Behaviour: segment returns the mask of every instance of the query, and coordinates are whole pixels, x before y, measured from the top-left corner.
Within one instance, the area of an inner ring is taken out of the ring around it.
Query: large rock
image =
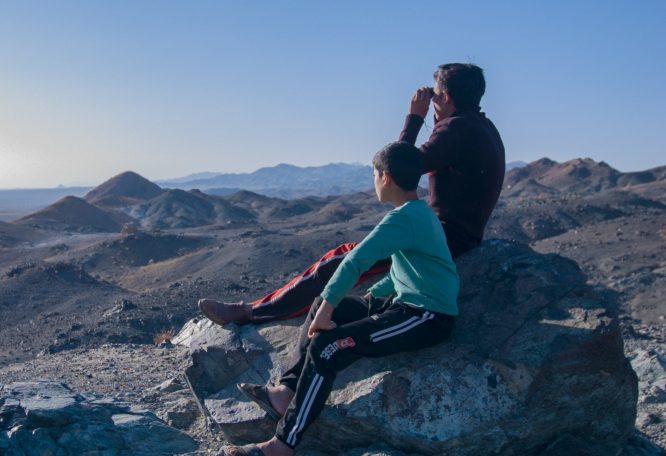
[[[634,428],[637,398],[637,378],[623,352],[623,342],[616,318],[614,303],[587,286],[585,277],[574,262],[556,255],[539,255],[526,246],[502,241],[489,241],[457,262],[462,283],[459,317],[452,341],[413,354],[361,360],[339,374],[325,410],[303,439],[301,449],[338,455],[381,442],[397,452],[448,456],[570,454],[572,442],[580,442],[578,454],[616,454]],[[205,403],[228,440],[238,444],[270,437],[276,427],[257,406],[241,397],[234,386],[238,382],[265,382],[278,379],[299,328],[300,320],[255,326],[221,328],[202,321],[190,321],[175,340],[190,347],[193,363],[188,373],[196,391],[207,396]]]
[[[80,455],[129,456],[139,454],[146,456],[171,455],[190,452],[197,448],[196,443],[187,435],[166,425],[149,411],[137,409],[129,404],[109,399],[86,397],[75,393],[62,383],[43,381],[31,382],[17,382],[0,387],[0,454],[23,456],[69,456]]]

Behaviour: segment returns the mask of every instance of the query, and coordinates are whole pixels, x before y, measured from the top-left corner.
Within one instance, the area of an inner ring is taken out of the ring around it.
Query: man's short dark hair
[[[423,170],[423,159],[419,150],[413,145],[407,142],[401,141],[391,143],[387,145],[375,154],[373,161],[373,166],[381,173],[388,172],[399,187],[406,191],[416,190]]]
[[[485,81],[483,70],[479,67],[472,64],[451,63],[440,65],[434,74],[434,78],[439,88],[440,89],[447,92],[454,102],[456,109],[460,110],[471,109],[475,109],[479,107],[481,99],[485,92]]]

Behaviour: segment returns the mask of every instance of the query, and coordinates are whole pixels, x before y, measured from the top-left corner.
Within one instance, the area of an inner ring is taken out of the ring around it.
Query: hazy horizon
[[[126,172],[137,172],[133,170],[126,170],[119,173],[109,176],[98,182],[88,182],[65,184],[61,184],[51,187],[0,187],[0,191],[32,191],[47,190],[70,189],[88,189],[93,188],[121,173]],[[281,165],[296,166],[300,168],[306,168],[309,166],[300,166],[287,163],[280,163],[273,166],[262,167],[249,172],[231,173],[211,171],[206,171],[191,173],[186,175],[163,178],[153,179],[140,173],[136,173],[155,183],[174,181],[201,174],[210,174],[216,176],[226,174],[251,174],[262,169],[270,169]],[[372,166],[369,164],[366,165],[359,162],[353,162],[349,163],[343,162],[333,162],[322,165],[313,166],[318,167],[338,164],[364,166]],[[507,170],[520,165],[530,163],[518,160],[516,161],[506,161]],[[189,179],[187,180],[206,179],[206,177]],[[588,157],[575,157],[578,158],[590,158]],[[550,158],[548,157],[539,157],[542,158]],[[626,172],[622,170],[617,171]]]
[[[359,4],[347,1],[330,4],[296,1],[285,4],[269,2],[85,2],[81,0],[0,2],[0,167],[0,189],[51,188],[60,185],[93,185],[130,169],[155,182],[201,172],[248,172],[282,163],[313,167],[333,162],[369,163],[375,150],[398,137],[410,98],[417,87],[432,84],[432,73],[440,62],[471,61],[484,68],[488,86],[481,107],[500,129],[509,161],[532,161],[546,156],[560,162],[583,157],[605,162],[623,172],[644,170],[664,164],[666,91],[662,88],[666,75],[666,2],[652,0],[636,5],[592,1],[539,4],[518,1],[465,4],[428,1],[413,3],[370,1]],[[417,143],[425,140],[434,121],[428,118]]]

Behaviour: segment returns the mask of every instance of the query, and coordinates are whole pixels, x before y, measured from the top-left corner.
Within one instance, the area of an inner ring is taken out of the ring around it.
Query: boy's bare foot
[[[238,302],[223,302],[210,299],[200,299],[198,302],[198,307],[207,318],[220,325],[228,323],[235,323],[240,325],[245,324],[250,322],[252,318],[252,304],[246,304],[242,301]]]
[[[284,414],[290,403],[295,393],[290,389],[284,385],[269,386],[267,387],[269,399],[272,405],[276,412],[278,412],[280,416],[284,416]]]
[[[275,437],[274,437],[268,441],[257,444],[257,447],[267,456],[291,456],[294,454],[294,450],[281,441]]]
[[[226,456],[254,456],[259,452],[264,456],[292,456],[295,451],[275,437],[274,436],[271,440],[255,444],[246,445],[242,447],[234,446],[225,446],[220,454]]]

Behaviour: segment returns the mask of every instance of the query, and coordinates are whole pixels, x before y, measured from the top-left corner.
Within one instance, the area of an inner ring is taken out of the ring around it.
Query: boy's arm
[[[367,270],[378,260],[387,258],[397,251],[411,247],[414,241],[414,234],[410,220],[405,214],[395,211],[391,211],[384,218],[371,232],[365,239],[350,252],[340,264],[320,295],[335,307],[357,282],[361,274]]]
[[[395,292],[394,282],[391,279],[390,274],[388,274],[380,280],[367,290],[375,297],[384,297],[389,295]]]
[[[308,329],[308,337],[311,338],[318,332],[322,330],[329,330],[334,329],[338,325],[332,321],[333,306],[325,300],[324,300],[317,311]]]

